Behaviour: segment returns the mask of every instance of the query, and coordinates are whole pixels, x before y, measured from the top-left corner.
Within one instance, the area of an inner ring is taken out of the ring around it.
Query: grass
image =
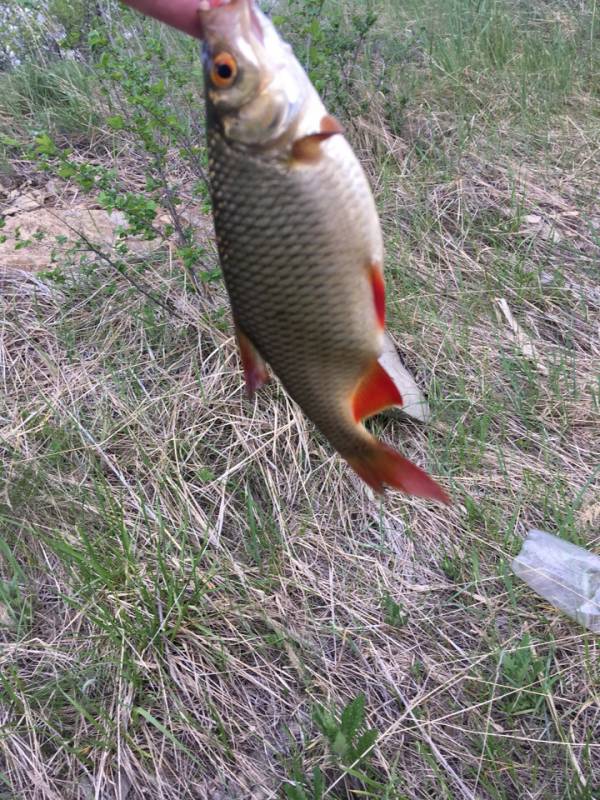
[[[373,421],[380,434],[449,485],[455,503],[449,510],[391,493],[380,503],[350,473],[275,383],[250,404],[245,398],[222,286],[211,283],[197,296],[168,248],[158,251],[143,274],[146,287],[172,303],[176,315],[154,304],[101,261],[84,270],[64,257],[65,283],[54,284],[27,273],[0,272],[0,798],[195,798],[256,800],[283,796],[284,782],[314,800],[322,778],[324,797],[596,800],[600,795],[599,656],[597,638],[560,615],[513,577],[509,566],[528,528],[536,525],[596,551],[599,545],[599,434],[600,122],[596,4],[407,3],[382,3],[369,54],[371,69],[356,64],[356,85],[370,97],[368,113],[356,113],[349,133],[372,178],[386,235],[389,315],[392,333],[429,396],[434,421],[426,428],[389,416]],[[19,140],[37,115],[69,115],[70,89],[59,102],[28,80],[34,66],[1,79],[34,99],[11,116],[3,105],[3,129]],[[358,773],[337,734],[354,743],[369,729],[379,734]],[[505,300],[526,339],[517,338],[498,300]],[[118,168],[136,171],[124,143]],[[186,166],[175,166],[184,187]]]
[[[87,142],[101,122],[94,103],[95,85],[93,74],[87,66],[67,61],[50,66],[45,63],[24,63],[17,69],[0,75],[2,90],[0,97],[0,177],[3,173],[9,176],[20,173],[19,152],[22,144],[36,131],[51,130],[75,144],[82,140]]]

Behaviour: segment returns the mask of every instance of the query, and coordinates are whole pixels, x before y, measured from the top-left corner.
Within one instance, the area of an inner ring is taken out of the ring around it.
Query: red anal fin
[[[398,406],[403,404],[402,396],[392,379],[378,361],[375,361],[363,378],[356,389],[352,398],[352,409],[354,418],[357,422],[392,406]]]
[[[382,329],[385,327],[385,285],[381,267],[379,264],[374,263],[370,265],[370,277],[376,314],[379,323]]]
[[[421,469],[392,448],[374,439],[373,444],[361,457],[347,459],[350,466],[366,483],[378,493],[383,493],[384,484],[399,489],[409,495],[432,499],[448,505],[451,501],[442,487]]]
[[[339,122],[333,116],[327,115],[321,120],[319,132],[302,137],[293,143],[292,150],[292,160],[307,163],[313,162],[318,160],[321,154],[320,146],[322,142],[337,134],[343,134],[343,128]]]
[[[264,385],[269,379],[269,374],[266,365],[264,361],[252,343],[239,327],[236,326],[236,336],[239,348],[245,379],[247,395],[252,398],[256,391]]]

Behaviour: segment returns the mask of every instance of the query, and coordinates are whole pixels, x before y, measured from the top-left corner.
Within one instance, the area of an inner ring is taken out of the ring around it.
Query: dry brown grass
[[[585,267],[598,256],[582,214],[574,215],[569,200],[523,172],[524,221],[542,211],[560,237],[548,237],[528,221],[508,235],[526,240],[532,265],[547,249],[565,277],[555,291],[506,286],[504,295],[535,343],[539,361],[530,365],[519,351],[504,318],[494,315],[495,280],[483,247],[469,255],[476,215],[511,208],[509,170],[473,159],[470,175],[426,192],[436,230],[410,254],[410,269],[435,290],[427,301],[436,317],[402,329],[402,343],[439,385],[430,432],[398,420],[385,423],[385,435],[421,464],[442,464],[456,501],[449,510],[390,494],[381,506],[321,441],[277,385],[246,403],[229,325],[213,322],[227,301],[220,288],[197,300],[181,286],[179,265],[164,259],[145,278],[152,291],[172,301],[180,318],[146,317],[146,300],[120,284],[115,295],[103,290],[113,276],[101,272],[59,292],[25,272],[2,275],[2,346],[3,538],[18,550],[18,566],[5,565],[13,582],[13,604],[3,604],[3,674],[12,691],[3,698],[3,772],[18,797],[274,797],[291,751],[298,749],[305,764],[324,760],[309,712],[315,702],[341,706],[363,691],[371,724],[381,732],[373,757],[381,776],[395,780],[409,798],[431,796],[432,786],[446,786],[450,797],[494,797],[484,780],[505,787],[506,797],[536,796],[535,781],[554,775],[557,795],[577,764],[589,783],[597,766],[596,640],[543,605],[509,577],[507,565],[527,525],[551,523],[557,511],[563,533],[586,538],[586,515],[597,487],[598,410],[591,395],[599,351],[597,290]],[[501,664],[501,656],[531,650],[538,656],[516,685]],[[385,623],[381,600],[387,595],[400,604],[407,621],[399,629]],[[491,393],[496,402],[487,440],[475,430]],[[332,797],[353,782],[331,769]],[[422,316],[409,308],[417,296],[402,294],[400,315]],[[530,420],[522,412],[532,384],[536,385]],[[518,713],[506,713],[515,698],[527,698]],[[505,775],[488,776],[501,762]]]
[[[597,638],[558,614],[511,576],[509,565],[528,527],[538,526],[597,550],[599,541],[600,206],[600,136],[592,114],[586,127],[566,114],[547,132],[552,145],[542,152],[516,140],[502,147],[477,137],[450,167],[457,136],[435,116],[408,115],[402,137],[393,135],[375,103],[369,121],[356,121],[355,143],[371,172],[386,229],[391,327],[399,346],[429,394],[434,419],[427,429],[392,415],[374,421],[381,435],[449,485],[455,504],[448,509],[391,493],[380,503],[340,461],[275,382],[250,403],[245,398],[222,286],[209,284],[196,296],[168,246],[155,253],[143,278],[145,287],[175,310],[169,315],[100,261],[57,286],[24,271],[0,271],[0,797],[34,800],[142,799],[264,800],[277,797],[296,764],[305,775],[318,763],[326,774],[327,797],[406,798],[592,800],[600,796],[599,652]],[[380,731],[368,767],[387,792],[363,785],[334,760],[312,718],[315,704],[340,710],[363,692],[369,726]],[[433,142],[438,154],[422,157],[426,142]]]

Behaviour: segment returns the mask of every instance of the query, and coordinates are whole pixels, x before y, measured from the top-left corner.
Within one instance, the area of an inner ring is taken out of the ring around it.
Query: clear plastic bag
[[[548,602],[588,629],[596,633],[600,633],[600,558],[584,549],[543,531],[535,530],[530,531],[519,554],[512,562],[512,571]]]

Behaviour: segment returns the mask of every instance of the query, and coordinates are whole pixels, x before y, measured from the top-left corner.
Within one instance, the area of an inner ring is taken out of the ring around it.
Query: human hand
[[[202,38],[200,21],[198,13],[199,7],[199,0],[122,0],[125,4],[143,13],[197,38]]]

